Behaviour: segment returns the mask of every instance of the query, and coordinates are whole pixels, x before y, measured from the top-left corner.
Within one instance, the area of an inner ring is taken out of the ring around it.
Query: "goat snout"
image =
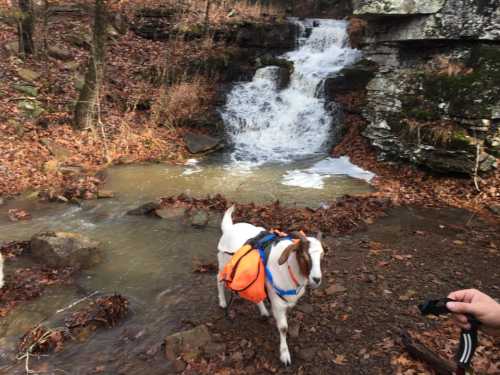
[[[321,277],[312,277],[312,281],[311,286],[314,288],[319,287],[321,283]]]

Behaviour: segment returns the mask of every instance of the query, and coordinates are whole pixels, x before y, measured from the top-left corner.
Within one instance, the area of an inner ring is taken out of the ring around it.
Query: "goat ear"
[[[316,236],[316,239],[321,242],[322,240],[322,238],[323,236],[321,231],[319,231]]]
[[[301,245],[301,243],[299,242],[294,242],[294,243],[288,246],[282,253],[278,261],[278,264],[281,265],[288,261],[288,259],[292,252],[297,250]]]

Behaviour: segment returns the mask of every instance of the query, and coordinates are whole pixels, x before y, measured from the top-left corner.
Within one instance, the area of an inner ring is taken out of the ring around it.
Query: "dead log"
[[[453,375],[456,370],[456,365],[453,363],[440,357],[429,349],[423,344],[417,340],[411,337],[408,332],[404,331],[401,333],[402,343],[407,351],[412,357],[416,359],[424,362],[430,366],[438,375]]]

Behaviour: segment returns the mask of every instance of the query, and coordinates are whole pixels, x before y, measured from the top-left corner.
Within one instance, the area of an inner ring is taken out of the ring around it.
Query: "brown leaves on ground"
[[[435,354],[453,363],[455,362],[455,356],[458,349],[460,333],[459,329],[450,319],[442,320],[437,324],[431,329],[422,331],[413,331],[409,334]],[[479,340],[475,355],[471,364],[477,374],[498,374],[500,370],[500,343],[491,337],[480,331],[478,335]],[[415,374],[424,372],[428,372],[427,365],[412,359],[407,353],[403,352],[397,356],[393,357],[391,362],[395,367],[398,374]]]
[[[310,235],[319,232],[330,234],[348,233],[363,226],[366,220],[375,218],[384,215],[384,210],[390,207],[390,202],[386,199],[382,199],[374,197],[354,197],[346,196],[332,203],[328,208],[321,208],[317,209],[288,207],[282,206],[279,201],[268,205],[246,204],[238,204],[233,220],[240,222],[245,222],[271,229],[278,229],[289,232],[303,230]],[[222,212],[230,206],[230,202],[222,195],[201,199],[193,198],[182,194],[176,197],[172,196],[160,199],[161,207],[185,207],[191,209],[207,209]]]

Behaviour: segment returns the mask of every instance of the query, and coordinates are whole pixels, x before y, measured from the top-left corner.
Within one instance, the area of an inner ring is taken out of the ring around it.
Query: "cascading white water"
[[[288,88],[279,91],[278,84],[279,68],[271,66],[259,69],[251,82],[237,84],[228,96],[226,105],[222,113],[227,132],[234,147],[232,160],[260,164],[271,161],[287,162],[323,152],[328,141],[333,120],[331,113],[326,109],[324,99],[316,94],[319,86],[324,79],[359,58],[360,52],[347,46],[347,22],[334,20],[306,20],[297,22],[302,30],[297,49],[282,56],[294,64],[294,70]],[[306,37],[306,30],[314,25],[310,34]]]

